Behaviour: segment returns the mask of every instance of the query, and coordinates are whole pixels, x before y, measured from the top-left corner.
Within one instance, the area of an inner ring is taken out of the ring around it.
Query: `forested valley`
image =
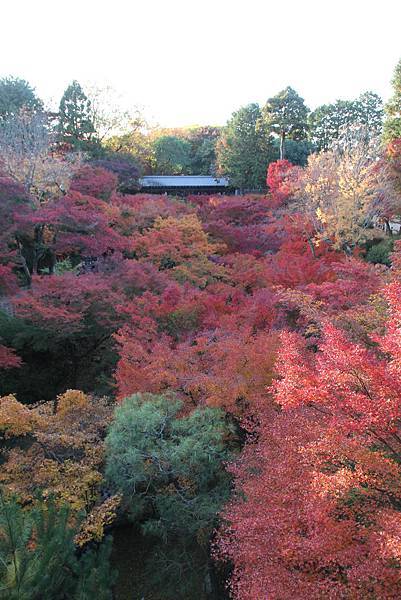
[[[57,112],[48,110],[27,81],[12,77],[0,80],[0,596],[3,600],[190,600],[397,599],[401,593],[401,61],[393,76],[393,96],[386,106],[372,91],[311,110],[291,86],[265,102],[239,108],[223,127],[150,128],[141,112],[123,113],[112,104],[111,90],[85,90],[76,80],[65,90]],[[237,194],[146,194],[141,188],[141,176],[150,174],[227,176]]]

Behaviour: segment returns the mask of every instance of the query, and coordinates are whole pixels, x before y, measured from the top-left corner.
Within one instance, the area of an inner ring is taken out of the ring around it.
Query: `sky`
[[[395,65],[401,57],[401,0],[207,0],[69,0],[65,2],[54,0],[2,0],[2,30],[0,38],[0,76],[14,75],[28,80],[47,102],[57,105],[65,88],[74,79],[113,87],[120,93],[127,110],[139,105],[151,121],[165,127],[199,124],[224,124],[234,110],[251,102],[262,103],[288,85],[296,89],[312,109],[320,104],[357,97],[362,91],[373,90],[387,100],[391,92],[390,82]]]

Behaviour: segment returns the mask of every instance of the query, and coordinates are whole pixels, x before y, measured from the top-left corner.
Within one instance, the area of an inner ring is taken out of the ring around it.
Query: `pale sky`
[[[401,57],[401,0],[164,0],[10,0],[1,2],[0,76],[13,75],[28,79],[42,98],[58,102],[66,86],[74,79],[110,85],[123,95],[126,106],[143,105],[146,115],[164,126],[196,124],[223,124],[234,110],[250,102],[264,103],[266,99],[288,85],[294,87],[311,108],[341,98],[352,98],[369,89],[387,99],[390,93],[390,82],[395,65]]]

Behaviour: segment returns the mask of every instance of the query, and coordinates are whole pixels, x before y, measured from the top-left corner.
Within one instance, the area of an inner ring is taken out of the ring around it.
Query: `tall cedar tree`
[[[74,80],[66,89],[61,99],[59,109],[59,129],[60,139],[64,142],[70,144],[75,148],[84,150],[89,148],[91,142],[93,142],[95,137],[95,130],[92,117],[91,104],[78,81]]]
[[[303,100],[294,89],[289,86],[275,96],[268,99],[263,110],[264,115],[268,128],[280,138],[280,159],[285,159],[285,139],[300,140],[306,139],[308,126],[307,123],[307,118],[309,111]]]

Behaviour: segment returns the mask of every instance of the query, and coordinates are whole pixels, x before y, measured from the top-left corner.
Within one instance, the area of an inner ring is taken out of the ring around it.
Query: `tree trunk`
[[[20,262],[20,265],[19,265],[22,269],[26,278],[27,282],[26,282],[28,287],[30,287],[31,286],[32,278],[24,256],[23,257],[22,249],[22,245],[18,238],[16,238],[17,245],[18,251],[18,258]]]
[[[346,256],[348,257],[352,256],[352,249],[348,243],[344,243],[343,246],[343,250]]]
[[[40,260],[43,256],[43,225],[36,225],[34,232],[34,247],[33,266],[32,270],[33,274],[38,275],[39,263]]]
[[[316,259],[316,254],[314,246],[312,240],[309,238],[307,238],[308,243],[312,253],[314,259],[315,257]]]
[[[391,228],[390,226],[389,219],[385,219],[385,234],[392,237],[393,233]]]
[[[285,157],[285,133],[283,132],[281,133],[280,142],[280,160],[283,160]]]
[[[50,275],[54,275],[56,262],[56,258],[54,252],[52,251],[50,251],[50,258],[49,273]]]

